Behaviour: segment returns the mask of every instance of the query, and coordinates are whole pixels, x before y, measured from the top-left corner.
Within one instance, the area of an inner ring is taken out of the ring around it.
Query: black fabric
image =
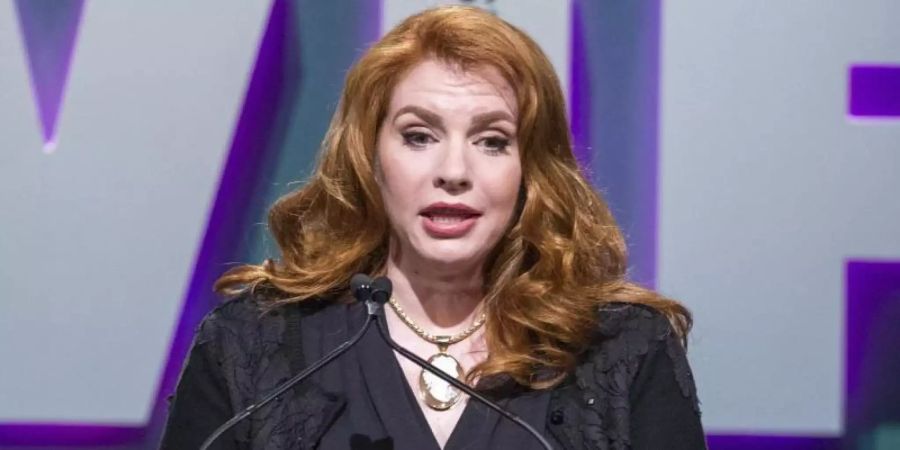
[[[295,307],[293,308],[286,308],[286,324],[285,343],[296,343],[301,342],[301,323],[300,308]],[[292,345],[293,350],[290,354],[290,365],[292,373],[298,373],[304,369],[307,365],[305,359],[303,345]]]
[[[666,318],[647,306],[618,303],[600,309],[598,330],[592,346],[568,380],[552,390],[532,391],[512,385],[489,392],[498,402],[533,425],[561,449],[705,449],[705,444],[695,386],[683,349]],[[317,307],[289,305],[274,313],[262,314],[259,302],[243,297],[225,303],[207,316],[200,327],[176,389],[161,449],[195,449],[212,430],[307,365],[342,343],[364,324],[365,314],[363,306],[324,302]],[[219,449],[394,449],[437,450],[438,446],[392,351],[373,326],[357,346],[277,402],[264,408],[216,442]],[[473,400],[467,404],[444,449],[448,450],[501,448],[541,449],[536,441],[517,426]]]
[[[207,436],[224,422],[221,418],[233,416],[233,412],[226,386],[224,375],[208,350],[212,344],[205,334],[198,331],[193,342],[191,350],[183,366],[175,394],[169,397],[169,416],[161,448],[174,449],[198,449]],[[236,440],[233,430],[223,435],[213,449],[232,449]],[[177,398],[177,402],[173,402],[173,398]]]

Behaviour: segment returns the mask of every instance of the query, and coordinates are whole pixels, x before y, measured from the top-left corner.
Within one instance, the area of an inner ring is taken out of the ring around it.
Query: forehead
[[[517,111],[517,102],[514,90],[497,69],[491,66],[478,66],[464,70],[458,66],[429,58],[413,66],[399,81],[395,87],[391,97],[389,110],[396,110],[406,105],[415,104],[438,109],[504,109],[515,118]]]

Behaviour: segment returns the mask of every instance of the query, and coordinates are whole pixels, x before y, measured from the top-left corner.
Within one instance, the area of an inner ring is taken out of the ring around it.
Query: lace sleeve
[[[548,419],[548,428],[567,449],[632,450],[666,449],[677,450],[706,449],[699,413],[696,391],[684,350],[666,317],[648,306],[630,304],[612,304],[600,310],[601,317],[595,344],[575,370],[573,382],[554,389]]]
[[[170,397],[168,417],[159,449],[175,449],[198,448],[206,437],[233,415],[227,387],[219,362],[221,358],[217,355],[214,328],[207,317],[197,330],[190,351],[184,363],[174,395]],[[216,449],[238,449],[230,432],[218,439]]]
[[[651,341],[649,350],[641,363],[629,393],[631,408],[630,427],[633,449],[650,449],[665,448],[675,450],[685,450],[706,449],[706,443],[700,419],[700,411],[696,388],[683,345],[669,326],[664,339]],[[655,320],[666,320],[660,316]]]
[[[284,341],[287,330],[286,311],[292,311],[291,320],[301,320],[294,310],[283,309],[267,311],[253,298],[243,297],[227,301],[206,316],[198,329],[190,354],[186,361],[172,402],[161,449],[197,448],[212,431],[249,405],[259,401],[292,376],[291,358],[302,345],[299,341],[299,323],[292,327],[292,342]],[[212,448],[233,450],[242,449],[303,449],[314,448],[329,424],[338,416],[344,405],[342,398],[308,381],[258,410],[218,438]]]

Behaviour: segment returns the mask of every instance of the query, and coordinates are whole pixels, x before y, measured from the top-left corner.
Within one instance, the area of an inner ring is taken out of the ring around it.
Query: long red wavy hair
[[[346,291],[350,276],[358,272],[383,273],[387,252],[389,227],[374,174],[376,138],[393,90],[399,79],[421,60],[431,57],[465,68],[494,66],[516,92],[519,114],[517,126],[523,176],[523,192],[516,220],[490,254],[484,274],[485,339],[489,353],[487,360],[470,371],[469,378],[506,374],[522,385],[537,389],[553,387],[573,369],[580,354],[588,347],[599,319],[598,306],[615,301],[646,304],[664,313],[684,340],[691,326],[691,315],[682,305],[626,280],[626,243],[605,202],[581,174],[572,150],[563,94],[551,63],[530,37],[497,17],[478,8],[456,6],[430,9],[407,19],[371,47],[349,71],[339,105],[326,134],[315,173],[305,185],[279,199],[269,211],[269,227],[281,250],[281,259],[231,269],[216,282],[215,290],[232,296],[250,290],[266,290],[274,305],[304,301],[313,298],[335,298]]]

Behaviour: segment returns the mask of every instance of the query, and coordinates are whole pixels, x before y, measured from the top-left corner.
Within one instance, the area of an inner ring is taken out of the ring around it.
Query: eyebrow
[[[439,115],[425,108],[414,105],[407,105],[399,109],[393,116],[393,121],[403,114],[408,113],[415,114],[432,126],[436,127],[443,130],[444,128],[443,121]],[[515,126],[516,122],[508,112],[501,110],[495,110],[474,115],[471,120],[473,128],[485,127],[490,124],[497,121],[507,121]]]

